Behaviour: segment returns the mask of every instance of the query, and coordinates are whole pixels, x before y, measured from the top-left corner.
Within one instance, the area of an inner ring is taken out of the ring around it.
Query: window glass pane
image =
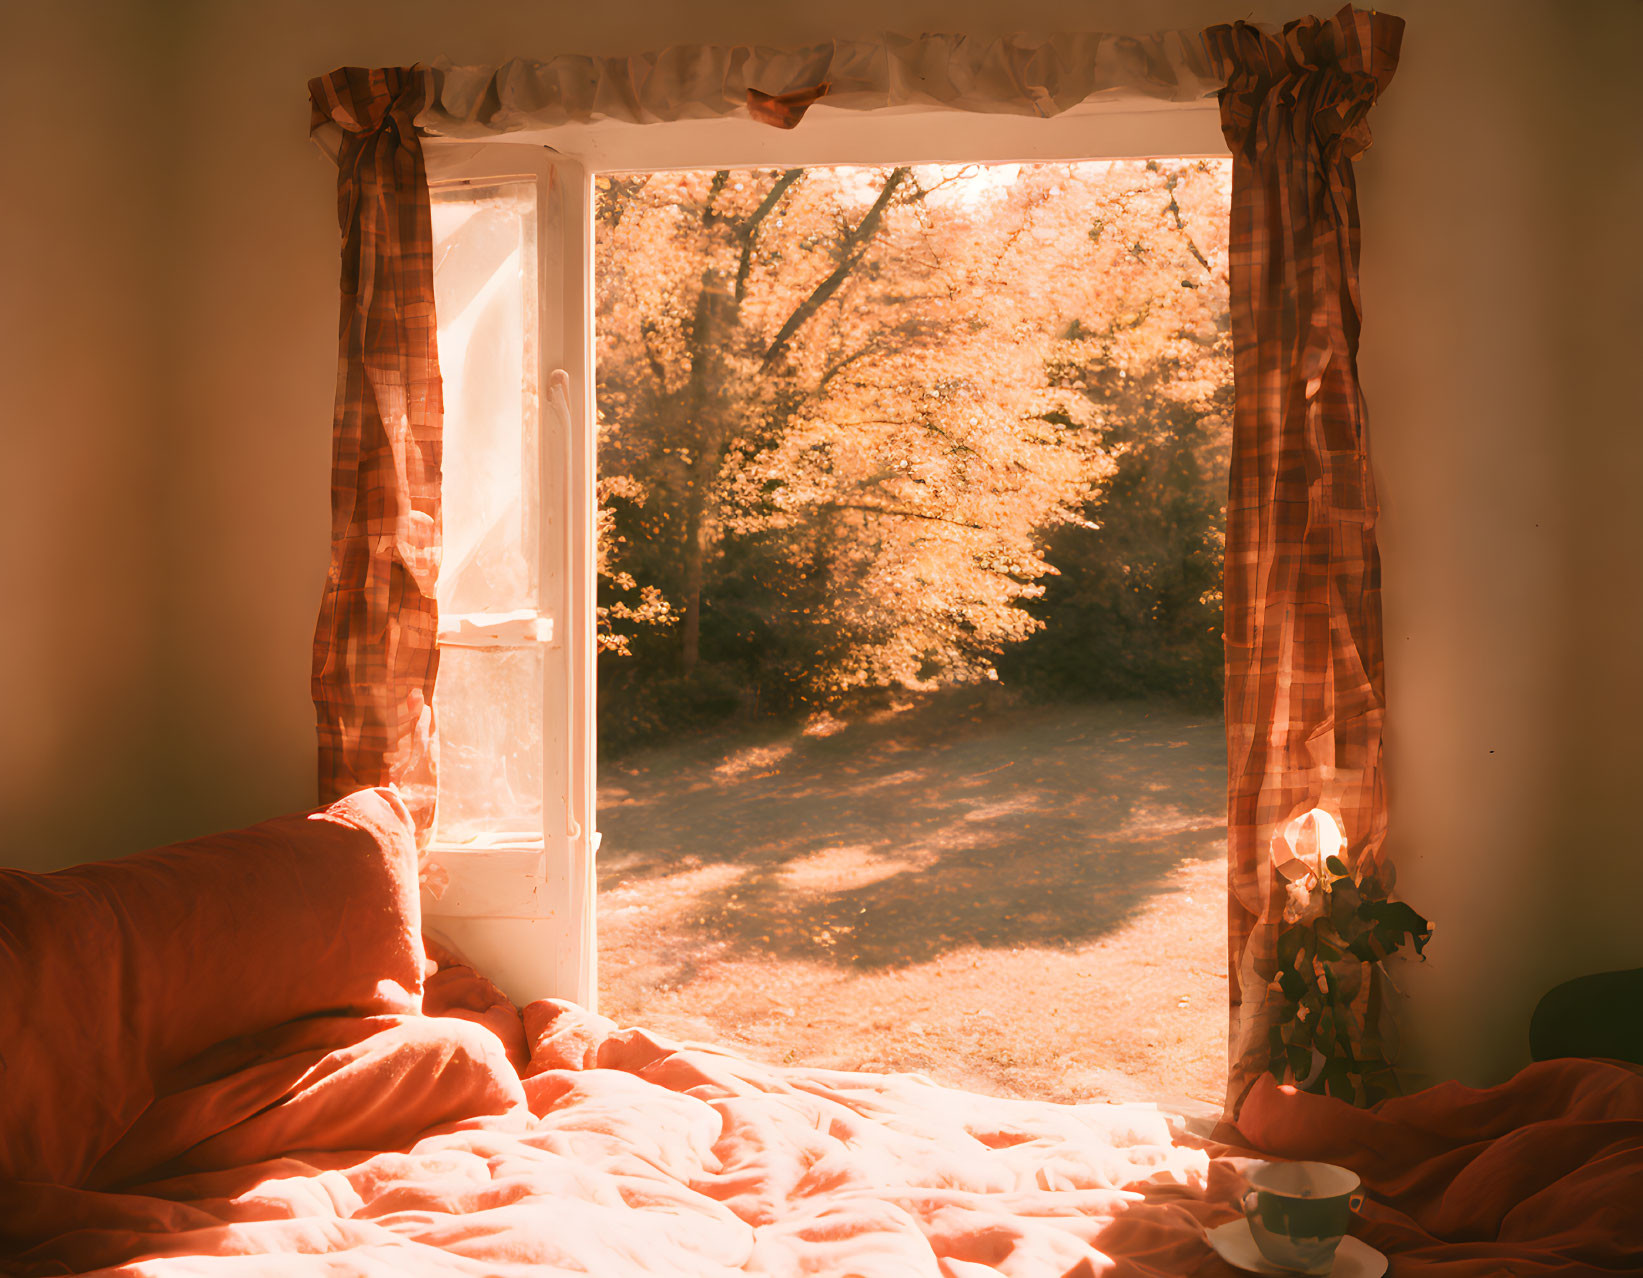
[[[442,647],[434,703],[439,745],[437,844],[541,843],[542,837],[543,742],[541,730],[545,649],[540,643],[521,646],[482,648]]]
[[[536,187],[534,179],[437,186],[431,192],[440,365],[444,383],[443,552],[437,599],[443,615],[539,610]]]

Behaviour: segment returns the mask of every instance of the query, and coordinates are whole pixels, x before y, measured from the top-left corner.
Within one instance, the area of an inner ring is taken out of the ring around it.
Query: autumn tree
[[[1077,393],[1082,405],[1063,424],[1097,434],[1112,470],[1074,519],[1050,530],[1047,554],[1056,571],[1028,611],[1046,624],[1001,667],[1012,680],[1062,695],[1117,697],[1168,696],[1208,708],[1219,704],[1223,672],[1221,579],[1232,388],[1226,265],[1228,170],[1224,162],[1151,163],[1115,167],[1086,208],[1063,207],[1062,234],[1072,243],[1080,226],[1086,230],[1076,252],[1079,276],[1102,284],[1059,341],[1045,372],[1052,382]]]
[[[996,678],[1000,654],[1059,624],[1041,604],[1061,558],[1088,560],[1097,513],[1141,462],[1175,439],[1200,468],[1175,468],[1197,498],[1215,467],[1213,405],[1224,371],[1224,182],[1212,169],[1066,165],[985,170],[924,168],[691,172],[607,179],[599,201],[599,346],[603,517],[604,731],[615,740],[744,705],[775,713],[837,701],[865,690]],[[1213,514],[1198,501],[1175,515],[1196,537]],[[1019,667],[1041,677],[1057,663],[1034,659]],[[1128,553],[1109,535],[1096,557]]]

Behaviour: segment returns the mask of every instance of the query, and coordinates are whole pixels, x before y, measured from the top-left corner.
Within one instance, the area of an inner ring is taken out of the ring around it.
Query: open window
[[[593,178],[599,171],[784,165],[988,162],[1225,156],[1215,103],[1129,103],[1086,104],[1048,119],[931,111],[844,112],[816,106],[793,133],[740,119],[565,126],[473,144],[431,139],[424,144],[433,206],[440,355],[445,381],[445,556],[440,585],[441,666],[435,704],[440,736],[440,815],[432,852],[449,883],[424,905],[429,929],[456,945],[518,1001],[556,995],[593,1007],[597,995],[595,918],[596,456],[592,319]]]
[[[431,146],[427,146],[435,257],[435,282],[446,409],[443,472],[444,555],[439,582],[441,664],[435,702],[440,760],[437,821],[430,849],[446,880],[442,894],[425,903],[429,925],[496,977],[515,998],[563,995],[591,1006],[596,989],[593,972],[593,551],[594,495],[587,263],[589,189],[584,168],[539,146]]]

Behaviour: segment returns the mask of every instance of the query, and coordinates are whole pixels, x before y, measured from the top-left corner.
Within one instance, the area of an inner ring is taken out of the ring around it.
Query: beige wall
[[[0,734],[0,862],[50,866],[120,848],[163,827],[164,798],[151,785],[151,763],[165,731],[156,671],[168,619],[158,602],[167,571],[154,498],[168,488],[163,462],[167,395],[159,359],[171,290],[155,247],[165,238],[156,197],[157,175],[170,166],[164,134],[126,127],[130,103],[150,112],[156,103],[144,69],[162,59],[161,34],[132,6],[104,9],[11,5],[0,8],[0,47],[7,59],[0,85],[0,115],[9,122],[0,173]]]
[[[1376,146],[1361,166],[1365,330],[1361,360],[1382,501],[1391,804],[1401,891],[1439,925],[1429,963],[1409,973],[1414,1000],[1407,1026],[1436,1075],[1496,1079],[1523,1062],[1528,1014],[1546,986],[1584,971],[1643,964],[1643,851],[1633,814],[1643,787],[1643,498],[1643,397],[1636,371],[1643,356],[1643,246],[1637,231],[1643,190],[1643,86],[1622,60],[1643,31],[1643,5],[1509,5],[1517,22],[1478,21],[1509,7],[1409,4],[1404,62],[1374,118]]]
[[[819,0],[802,6],[702,0],[591,6],[318,0],[6,6],[0,36],[8,57],[4,228],[4,448],[0,484],[6,618],[1,630],[0,862],[46,868],[257,819],[313,800],[308,644],[325,566],[329,414],[334,374],[336,244],[330,166],[306,140],[305,79],[339,64],[621,51],[684,41],[792,43],[882,30],[1030,31],[1191,27],[1232,16],[1281,21],[1302,4],[1214,0]],[[1643,5],[1408,0],[1404,63],[1373,120],[1377,144],[1359,166],[1364,228],[1365,376],[1383,501],[1393,817],[1405,894],[1439,923],[1431,961],[1408,974],[1417,1057],[1436,1075],[1493,1080],[1522,1062],[1527,1013],[1545,985],[1581,970],[1643,963],[1643,871],[1632,798],[1643,791],[1643,568],[1643,404],[1639,391],[1643,97],[1628,61],[1643,41]]]

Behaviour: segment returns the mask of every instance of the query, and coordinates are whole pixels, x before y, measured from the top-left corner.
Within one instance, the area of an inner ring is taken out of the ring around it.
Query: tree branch
[[[749,274],[759,226],[774,210],[784,195],[803,174],[803,169],[793,168],[783,172],[764,199],[751,216],[738,230],[742,244],[734,291],[735,302],[739,305],[745,298],[746,282]]]
[[[909,166],[899,166],[892,171],[875,201],[859,224],[847,234],[841,246],[841,260],[839,266],[814,289],[787,319],[768,348],[761,364],[761,373],[768,373],[784,353],[788,345],[801,328],[838,290],[865,253],[866,248],[877,231],[896,189],[906,180],[911,171]]]
[[[656,334],[656,325],[646,321],[641,323],[641,336],[649,368],[656,380],[659,394],[666,395],[668,391],[668,382],[665,365],[655,350],[652,339]]]
[[[1199,248],[1188,231],[1174,192],[1178,181],[1178,176],[1172,173],[1166,185],[1169,200],[1165,210],[1173,215],[1176,228],[1183,236],[1192,255],[1206,271],[1211,270],[1211,265]]]
[[[981,164],[966,164],[957,172],[939,180],[929,187],[921,187],[914,183],[914,199],[922,200],[935,191],[953,182],[966,180],[975,177],[981,171]]]
[[[714,172],[707,198],[702,208],[702,224],[704,228],[709,227],[722,219],[714,212],[714,204],[730,178],[729,170],[719,169]]]
[[[992,530],[990,526],[925,512],[856,502],[833,501],[816,503],[814,509],[850,510],[887,516],[944,523],[973,530],[984,531]]]
[[[818,392],[826,388],[833,379],[857,362],[877,352],[879,345],[876,341],[870,341],[867,345],[847,356],[841,358],[825,368],[817,384],[816,391]]]
[[[635,178],[629,177],[612,176],[605,180],[608,184],[600,208],[606,227],[611,231],[616,230],[625,212],[649,182],[651,175],[643,174]]]

